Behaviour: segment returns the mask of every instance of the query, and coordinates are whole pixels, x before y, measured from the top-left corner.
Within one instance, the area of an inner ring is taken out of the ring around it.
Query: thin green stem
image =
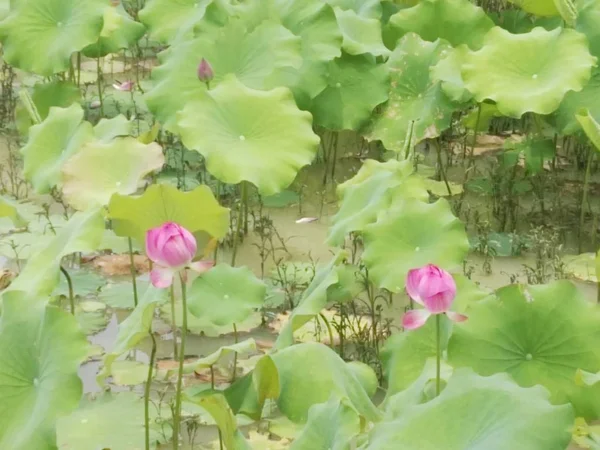
[[[170,288],[170,292],[171,314],[171,325],[173,340],[173,358],[176,359],[178,358],[177,339],[177,330],[175,310],[175,302],[174,285],[172,284]]]
[[[81,52],[77,52],[77,84],[78,88],[80,86],[81,76]]]
[[[588,188],[590,176],[591,168],[591,163],[593,156],[594,150],[590,148],[588,150],[588,157],[586,163],[586,169],[584,179],[582,200],[581,204],[580,213],[579,236],[579,241],[578,245],[579,253],[583,252],[582,251],[583,241],[583,229],[585,217],[585,205],[587,204]]]
[[[327,329],[330,342],[330,347],[335,351],[335,347],[333,333],[332,328],[330,323],[323,313],[320,313],[319,315],[325,324],[325,325]]]
[[[210,366],[211,382],[211,389],[214,390],[215,386],[215,378],[214,369],[214,365],[212,365]]]
[[[243,223],[243,204],[246,197],[247,186],[245,181],[242,181],[240,185],[240,199],[236,227],[233,244],[233,250],[231,262],[231,266],[235,266],[240,237],[241,232]]]
[[[151,326],[149,330],[149,335],[151,339],[152,343],[152,347],[150,357],[147,379],[145,385],[144,405],[145,419],[145,449],[150,450],[150,420],[149,416],[150,396],[150,390],[152,382],[152,377],[156,354],[157,348],[156,340],[152,331]]]
[[[231,383],[235,382],[236,378],[237,364],[237,352],[234,352],[233,371],[232,376]],[[237,327],[235,323],[233,323],[234,339],[236,345],[238,342],[238,332]]]
[[[133,250],[133,246],[132,239],[128,236],[128,243],[130,262],[130,269],[132,280],[133,291],[134,299],[134,304],[137,308],[138,302],[138,298],[137,285],[136,274],[137,276],[135,265]]]
[[[437,139],[434,139],[434,144],[436,148],[438,165],[439,167],[440,174],[446,186],[449,195],[452,196],[452,191],[448,182],[446,172],[444,168],[442,159],[441,154],[441,146],[439,140],[439,138],[435,138]]]
[[[104,114],[103,91],[102,80],[103,79],[101,67],[100,62],[100,57],[98,57],[97,60],[97,86],[100,105],[100,113],[102,117]]]
[[[439,396],[441,391],[440,387],[441,383],[441,379],[440,375],[441,369],[441,333],[440,328],[441,318],[441,314],[436,314],[436,374],[436,396]]]
[[[66,279],[68,287],[69,297],[70,307],[70,311],[72,315],[75,315],[74,293],[73,287],[72,280],[70,276],[64,267],[60,266],[60,271],[62,272]]]
[[[180,272],[179,276],[181,285],[181,294],[183,315],[181,334],[180,355],[176,389],[175,410],[175,414],[173,426],[174,431],[173,436],[173,446],[174,450],[179,449],[179,435],[181,420],[182,385],[183,373],[183,368],[185,356],[185,348],[187,329],[187,299],[186,284],[184,279],[184,275]]]

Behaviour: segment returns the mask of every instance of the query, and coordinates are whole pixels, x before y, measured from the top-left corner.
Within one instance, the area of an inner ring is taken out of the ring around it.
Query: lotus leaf
[[[66,108],[51,107],[48,116],[42,123],[32,126],[29,131],[29,139],[27,143],[21,150],[24,160],[24,175],[32,184],[38,193],[47,193],[52,188],[60,183],[61,171],[64,164],[70,157],[80,150],[83,145],[93,139],[93,129],[90,123],[82,120],[84,113],[80,105],[75,103]]]
[[[305,426],[289,448],[295,450],[336,449],[350,448],[354,437],[360,432],[360,418],[356,412],[351,406],[347,406],[344,400],[333,395],[326,403],[316,404],[311,407],[308,413],[308,419]]]
[[[407,200],[388,210],[380,213],[377,222],[366,226],[363,233],[365,249],[362,257],[374,282],[380,287],[396,293],[404,290],[404,281],[409,270],[427,264],[435,264],[448,269],[459,266],[470,248],[463,224],[453,215],[449,203],[444,199],[440,199],[431,205],[415,200]]]
[[[557,128],[564,134],[569,135],[581,130],[581,126],[578,121],[576,116],[582,109],[588,109],[592,116],[600,117],[600,102],[597,101],[600,95],[600,69],[596,68],[593,72],[590,80],[580,92],[568,92],[565,96],[560,106],[556,112],[556,120]]]
[[[202,99],[207,86],[198,80],[197,68],[200,61],[203,57],[211,64],[215,77],[210,84],[214,88],[229,74],[233,74],[245,85],[254,89],[268,89],[280,85],[281,70],[301,67],[302,62],[300,51],[300,39],[278,23],[271,21],[266,21],[251,31],[247,30],[242,20],[233,20],[214,36],[204,36],[173,46],[160,55],[162,65],[153,70],[152,77],[155,83],[154,88],[146,95],[146,101],[159,120],[163,121],[168,127],[174,126],[177,111],[182,110],[191,99]]]
[[[171,43],[188,39],[193,35],[193,28],[204,16],[206,11],[206,7],[211,4],[213,0],[150,0],[145,3],[144,9],[139,11],[139,17],[142,23],[148,27],[150,36],[154,39],[164,43]]]
[[[102,393],[98,398],[86,397],[82,402],[80,408],[69,416],[62,418],[58,424],[58,445],[60,449],[95,450],[99,449],[122,450],[143,449],[145,440],[144,433],[144,404],[142,399],[136,394],[132,392],[110,393]],[[160,426],[156,421],[156,408],[150,408],[150,427],[151,449],[156,448],[156,444],[164,441]]]
[[[126,236],[135,238],[140,242],[144,242],[146,231],[161,225],[166,222],[171,221],[178,223],[192,232],[203,231],[215,238],[220,238],[224,236],[229,228],[229,211],[219,205],[211,191],[207,186],[200,186],[189,192],[178,191],[176,187],[165,184],[152,185],[140,196],[136,197],[124,196],[117,194],[113,195],[109,204],[109,215],[112,220],[115,233],[119,236]]]
[[[355,177],[338,186],[338,192],[342,198],[339,210],[332,219],[332,223],[328,236],[328,244],[339,246],[343,244],[347,235],[353,232],[362,232],[367,225],[376,221],[379,212],[390,207],[394,199],[403,198],[416,198],[425,202],[429,197],[419,176],[413,174],[414,170],[412,162],[408,161],[399,162],[394,159],[383,163],[372,160],[366,160]]]
[[[51,107],[55,107],[66,108],[70,106],[74,103],[79,103],[81,100],[81,93],[78,87],[72,83],[65,81],[54,81],[47,83],[39,83],[34,86],[32,95],[32,99],[40,118],[43,120],[48,116]]]
[[[88,211],[75,213],[69,220],[65,226],[57,230],[55,235],[49,240],[44,242],[40,247],[36,247],[36,253],[26,262],[28,263],[6,291],[24,291],[33,296],[40,295],[49,295],[55,288],[59,280],[59,273],[61,261],[64,256],[77,252],[90,252],[97,249],[101,241],[105,226],[103,217],[100,211],[94,208]]]
[[[583,110],[576,113],[576,118],[583,130],[594,146],[600,152],[600,123],[598,123],[594,117],[590,114],[589,110]]]
[[[399,417],[377,423],[370,435],[370,443],[364,448],[369,450],[398,449],[411,449],[436,450],[442,448],[449,450],[461,450],[467,448],[497,450],[509,448],[548,449],[566,448],[571,438],[569,429],[574,419],[572,408],[568,405],[554,406],[548,400],[548,392],[542,387],[520,388],[507,374],[498,374],[491,377],[480,377],[467,368],[455,371],[440,396],[426,403],[407,407]],[[431,423],[436,423],[436,433],[431,432]]]
[[[590,49],[590,53],[600,59],[600,6],[596,0],[577,0],[576,5],[578,12],[575,29],[580,32],[586,35],[589,41]]]
[[[255,311],[263,306],[266,294],[266,285],[253,274],[247,267],[235,268],[225,264],[219,264],[193,282],[188,294],[188,307],[190,312],[197,317],[209,323],[219,326],[230,326],[244,321]],[[220,305],[216,309],[215,305]]]
[[[94,136],[100,141],[106,144],[110,143],[115,138],[125,136],[129,136],[132,132],[133,123],[126,118],[125,116],[121,114],[111,119],[102,118],[94,127]]]
[[[549,32],[538,26],[528,33],[515,35],[499,27],[494,27],[485,37],[484,46],[479,51],[466,53],[461,73],[466,87],[472,93],[478,102],[488,99],[496,102],[498,109],[503,115],[518,118],[528,111],[540,114],[549,114],[555,111],[568,91],[580,91],[590,79],[592,67],[596,64],[596,58],[589,54],[585,36],[571,29],[557,28]],[[570,71],[563,71],[564,67],[569,67]]]
[[[464,81],[462,77],[461,69],[465,56],[469,50],[466,45],[460,45],[449,51],[446,57],[442,59],[435,65],[431,69],[430,74],[433,81],[441,81],[442,90],[446,94],[448,98],[455,102],[464,103],[472,99],[472,95],[465,87]],[[482,105],[484,108],[493,106],[497,112],[496,106],[484,103]],[[485,130],[489,129],[489,123]]]
[[[403,9],[389,18],[389,23],[397,39],[409,32],[416,32],[422,39],[432,42],[438,39],[444,39],[454,46],[465,44],[472,49],[477,50],[482,46],[484,36],[494,25],[493,21],[487,16],[484,10],[474,5],[467,0],[424,0],[411,8]]]
[[[387,65],[377,64],[373,58],[365,55],[355,56],[345,54],[328,63],[327,86],[318,96],[313,99],[311,109],[315,123],[331,130],[357,129],[369,119],[374,108],[388,99],[388,91],[389,77]]]
[[[380,140],[387,149],[399,152],[404,149],[409,132],[412,128],[412,138],[415,143],[427,138],[437,137],[450,123],[454,105],[442,90],[441,83],[433,80],[430,75],[430,68],[447,55],[450,49],[449,45],[438,40],[434,43],[425,42],[417,34],[409,33],[402,38],[386,63],[390,71],[391,83],[388,102],[375,117],[367,137],[372,140]]]
[[[560,14],[557,8],[554,0],[509,0],[513,3],[528,13],[533,14],[540,16],[556,16]]]
[[[164,291],[149,286],[141,298],[137,306],[129,316],[119,325],[119,329],[113,349],[105,355],[103,362],[103,367],[97,376],[97,380],[100,385],[104,385],[105,379],[111,375],[112,371],[112,365],[120,355],[135,348],[142,340],[149,336],[156,306],[165,301]]]
[[[387,56],[390,52],[385,46],[382,40],[381,22],[377,19],[364,17],[351,10],[345,10],[336,6],[334,9],[338,24],[343,36],[342,49],[350,55],[359,55],[368,53],[375,56]]]
[[[125,195],[135,193],[143,177],[151,172],[162,168],[164,161],[162,149],[157,143],[145,145],[132,137],[114,139],[111,143],[91,142],[85,145],[82,150],[70,158],[62,167],[63,179],[63,194],[67,202],[77,210],[84,210],[95,207],[108,205],[113,194]],[[119,164],[114,163],[118,160]]]
[[[10,64],[24,70],[47,76],[68,70],[71,62],[71,55],[97,40],[102,29],[104,12],[108,4],[103,0],[23,0],[0,25],[0,38],[3,45],[4,59]]]
[[[73,316],[58,308],[44,304],[43,299],[31,304],[28,298],[18,294],[3,298],[0,325],[0,395],[2,399],[0,410],[0,448],[19,450],[55,450],[56,446],[55,428],[57,419],[76,409],[82,394],[82,383],[77,373],[80,364],[86,359],[89,346],[84,334],[80,330]]]
[[[81,52],[86,56],[92,58],[104,57],[109,54],[118,52],[119,50],[127,48],[141,38],[145,34],[145,29],[144,25],[134,20],[126,11],[122,4],[115,7],[107,7],[104,11],[104,16],[103,27],[97,42],[86,47]]]
[[[317,151],[319,140],[312,130],[310,114],[299,110],[296,106],[291,93],[287,88],[278,88],[268,91],[260,91],[248,88],[233,76],[229,76],[214,89],[208,91],[203,101],[190,101],[178,115],[178,127],[184,144],[189,148],[197,150],[205,157],[208,171],[222,182],[233,184],[248,181],[255,185],[262,195],[272,195],[289,186],[300,168],[310,163]]]
[[[506,371],[522,386],[528,387],[538,384],[545,386],[551,393],[553,402],[562,403],[571,400],[579,414],[590,416],[590,411],[584,406],[580,389],[575,384],[575,375],[578,369],[593,372],[600,371],[600,356],[597,343],[600,336],[600,312],[595,305],[589,304],[572,283],[567,281],[560,281],[545,285],[532,286],[512,285],[499,289],[494,296],[473,304],[469,311],[469,321],[455,327],[448,346],[449,363],[456,367],[469,366],[484,376]]]

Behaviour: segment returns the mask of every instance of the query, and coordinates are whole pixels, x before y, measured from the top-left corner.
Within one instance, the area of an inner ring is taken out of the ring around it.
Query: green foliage
[[[34,302],[20,294],[11,294],[10,299],[5,295],[2,303],[3,309],[0,321],[0,396],[3,400],[0,410],[0,448],[19,450],[52,450],[56,448],[55,428],[57,419],[76,409],[82,394],[82,384],[77,373],[79,366],[86,358],[89,345],[84,335],[80,330],[73,316],[53,306],[47,306],[41,301]]]

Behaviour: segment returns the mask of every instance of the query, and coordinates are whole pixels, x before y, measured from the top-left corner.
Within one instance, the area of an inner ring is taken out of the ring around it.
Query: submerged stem
[[[237,360],[237,352],[234,352],[233,370],[231,382],[232,383],[236,380]],[[234,337],[235,344],[239,343],[238,342],[238,334],[237,327],[235,323],[233,323]]]
[[[181,406],[182,388],[183,368],[185,356],[185,349],[187,325],[187,300],[186,285],[183,274],[181,272],[179,275],[181,286],[182,311],[183,320],[181,334],[180,355],[177,379],[175,405],[175,411],[173,427],[173,446],[174,450],[177,450],[179,446],[179,435],[181,420]]]
[[[75,315],[74,293],[73,287],[72,280],[70,276],[64,267],[60,266],[60,270],[63,274],[64,275],[67,282],[69,295],[70,309],[71,315]]]
[[[136,273],[135,263],[134,259],[132,238],[128,237],[129,256],[130,260],[130,269],[132,280],[133,291],[134,299],[134,304],[137,308],[138,303],[138,299]]]
[[[243,218],[244,204],[247,198],[247,182],[242,181],[240,185],[240,200],[237,218],[236,228],[234,237],[233,246],[233,250],[231,262],[231,266],[235,266],[236,259],[243,222]]]
[[[144,404],[145,418],[145,449],[150,450],[150,431],[149,424],[150,420],[149,415],[149,402],[150,390],[152,381],[152,377],[156,353],[157,347],[155,338],[150,327],[149,331],[149,335],[152,342],[152,346],[150,358],[147,378],[145,386]]]
[[[441,369],[440,371],[441,361],[441,334],[440,330],[441,314],[436,314],[436,374],[436,396],[440,395],[440,386],[441,384],[440,379],[440,375]]]
[[[582,241],[583,229],[585,217],[585,206],[587,202],[589,179],[590,179],[591,163],[593,157],[594,151],[590,148],[588,151],[588,157],[586,163],[586,169],[584,178],[583,191],[580,213],[580,217],[578,247],[579,253],[583,252],[582,251]]]

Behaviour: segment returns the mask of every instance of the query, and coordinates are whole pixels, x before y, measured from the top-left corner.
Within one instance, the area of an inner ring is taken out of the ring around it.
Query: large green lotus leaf
[[[440,199],[431,205],[417,200],[408,200],[381,213],[376,223],[365,226],[363,235],[365,248],[362,257],[372,278],[379,287],[396,293],[404,290],[404,281],[409,270],[428,264],[434,264],[449,269],[460,266],[469,249],[469,244],[464,225],[453,215],[449,203],[444,199]]]
[[[0,25],[0,37],[3,45],[4,59],[10,64],[20,69],[41,75],[48,76],[68,70],[71,62],[71,55],[97,40],[102,29],[104,10],[107,6],[107,1],[101,0],[22,0],[14,10]]]
[[[197,150],[205,157],[207,170],[218,179],[226,183],[233,184],[248,181],[255,185],[262,195],[273,195],[290,185],[300,168],[310,163],[318,150],[319,139],[312,130],[310,114],[297,108],[291,92],[286,88],[278,88],[268,91],[260,91],[248,88],[234,77],[229,76],[213,90],[208,91],[204,99],[190,102],[178,115],[178,127],[185,147]]]
[[[216,76],[211,82],[211,87],[215,87],[229,74],[234,74],[243,84],[254,89],[267,89],[276,86],[282,68],[299,68],[302,63],[300,52],[300,39],[275,21],[265,21],[249,33],[242,20],[232,20],[228,25],[218,31],[215,36],[203,36],[180,44],[170,48],[161,55],[161,66],[153,70],[152,75],[155,85],[145,98],[149,106],[159,119],[169,127],[173,125],[178,111],[182,110],[191,99],[202,99],[207,86],[198,80],[197,70],[200,59],[205,58],[211,65]]]
[[[94,136],[100,141],[107,144],[117,137],[128,136],[132,133],[133,122],[128,120],[124,115],[120,114],[110,119],[102,118],[94,127]]]
[[[79,211],[98,206],[104,206],[108,204],[113,194],[128,195],[136,192],[141,181],[148,174],[161,168],[165,161],[162,149],[158,144],[154,143],[147,145],[143,144],[133,137],[117,138],[109,143],[95,141],[87,144],[64,164],[62,170],[63,177],[62,188],[64,197],[68,204]]]
[[[465,103],[472,99],[472,94],[466,89],[462,75],[461,70],[465,55],[470,51],[466,45],[460,45],[450,50],[446,57],[442,59],[435,65],[431,67],[430,74],[433,81],[441,81],[441,87],[445,94],[453,101],[461,103]],[[489,105],[485,103],[481,105],[485,105]]]
[[[578,369],[593,372],[600,370],[600,355],[598,343],[600,338],[600,312],[596,306],[589,303],[571,282],[560,281],[547,285],[530,286],[512,285],[497,290],[498,295],[473,304],[469,311],[469,321],[455,327],[448,346],[449,363],[456,367],[469,366],[482,375],[489,375],[500,372],[507,372],[521,385],[526,387],[540,384],[548,388],[555,403],[562,403],[571,400],[578,409],[577,395],[579,389],[575,383],[575,375]],[[588,411],[579,410],[581,414],[589,415]]]
[[[104,219],[99,209],[92,209],[88,211],[75,213],[69,220],[64,227],[57,229],[55,237],[36,248],[36,253],[30,258],[22,271],[5,292],[10,291],[24,291],[33,296],[38,295],[49,295],[55,288],[59,280],[59,273],[61,261],[64,256],[77,252],[90,252],[96,250],[100,244],[105,227]]]
[[[332,449],[339,450],[347,448],[351,448],[353,438],[360,433],[361,429],[360,424],[360,418],[356,412],[352,407],[346,405],[344,401],[338,397],[333,396],[326,403],[316,404],[311,407],[308,413],[308,419],[306,424],[289,448],[292,450],[315,450]]]
[[[66,108],[70,106],[74,103],[79,103],[81,100],[81,93],[79,88],[71,82],[65,81],[58,80],[48,83],[38,83],[34,86],[32,95],[31,97],[35,105],[37,112],[43,121],[48,116],[51,107],[55,107]]]
[[[390,53],[383,43],[382,36],[381,24],[380,20],[361,16],[352,10],[344,10],[336,6],[334,10],[339,27],[343,35],[342,49],[350,55],[359,55],[369,53],[375,56],[385,56]]]
[[[464,58],[462,73],[466,88],[473,93],[477,101],[492,100],[496,102],[500,112],[506,116],[518,118],[527,112],[542,114],[549,114],[556,110],[565,95],[569,91],[580,91],[589,80],[596,58],[589,54],[586,37],[571,29],[557,28],[549,32],[538,26],[528,33],[515,35],[499,27],[495,27],[486,35],[484,46],[481,50],[467,53]],[[563,67],[570,67],[567,72]]]
[[[352,369],[332,350],[323,344],[311,343],[304,343],[291,346],[272,354],[271,357],[277,368],[279,374],[280,394],[278,400],[278,405],[281,412],[294,422],[307,422],[309,407],[319,403],[325,403],[333,396],[344,401],[362,416],[371,421],[378,421],[382,414],[374,405]]]
[[[176,222],[192,232],[205,231],[213,237],[218,239],[224,236],[229,228],[229,210],[219,205],[212,192],[208,186],[199,186],[192,191],[186,192],[180,191],[174,186],[166,184],[156,184],[151,186],[139,197],[124,196],[117,194],[113,195],[109,204],[109,213],[115,233],[119,236],[136,238],[140,242],[144,242],[146,231],[169,221]]]
[[[509,0],[514,4],[518,6],[525,11],[531,14],[539,16],[558,16],[559,12],[557,8],[554,0]]]
[[[148,337],[150,332],[155,310],[158,305],[165,301],[164,291],[153,287],[149,286],[141,297],[137,306],[129,316],[124,321],[120,323],[118,332],[114,346],[110,352],[105,355],[103,362],[103,367],[97,376],[97,380],[100,385],[104,385],[105,379],[111,375],[111,368],[114,361],[120,356],[126,352],[131,350],[144,339]]]
[[[576,21],[575,29],[580,32],[586,35],[588,39],[591,53],[598,58],[600,58],[600,4],[595,0],[576,0],[576,6],[578,11],[578,15]]]
[[[568,405],[554,406],[548,400],[548,393],[543,387],[521,388],[506,374],[499,374],[489,377],[478,376],[469,369],[459,369],[454,372],[440,396],[428,402],[407,407],[399,417],[377,423],[370,434],[370,443],[363,448],[370,450],[396,449],[401,450],[415,449],[424,450],[457,450],[470,449],[477,450],[532,449],[563,449],[568,446],[571,438],[570,428],[574,419],[572,408]],[[435,432],[431,431],[435,423]]]
[[[339,210],[333,217],[327,240],[330,245],[341,246],[344,242],[346,237],[349,233],[362,231],[366,225],[375,222],[380,211],[389,208],[393,199],[402,198],[416,198],[423,201],[427,201],[429,196],[422,183],[421,177],[413,174],[415,170],[411,161],[400,162],[393,159],[383,163],[373,160],[366,160],[356,176],[338,186],[338,194],[342,197]]]
[[[140,39],[145,34],[145,29],[144,25],[134,20],[126,11],[122,5],[115,7],[108,6],[104,11],[104,18],[103,27],[97,42],[84,48],[82,52],[85,56],[92,58],[103,57],[111,53],[116,53],[122,49],[125,49]]]
[[[51,107],[48,116],[42,123],[32,126],[29,130],[29,138],[27,143],[21,150],[24,160],[23,174],[31,183],[38,193],[46,193],[60,182],[62,168],[65,162],[86,143],[93,139],[93,129],[90,123],[82,120],[84,113],[80,105],[76,103],[67,108]]]
[[[443,91],[440,83],[433,80],[430,75],[430,68],[446,55],[450,49],[449,45],[441,41],[431,43],[424,41],[415,33],[409,33],[402,38],[386,64],[390,70],[391,82],[388,102],[376,116],[367,137],[372,140],[380,140],[388,150],[399,152],[404,148],[411,124],[414,120],[412,139],[416,142],[439,136],[442,131],[449,127],[454,106]]]
[[[139,11],[139,18],[142,23],[148,27],[150,37],[153,39],[163,43],[172,43],[179,40],[184,40],[193,36],[193,27],[204,17],[207,6],[212,3],[212,0],[148,0],[143,9]]]
[[[82,394],[82,383],[77,373],[80,365],[86,359],[89,345],[73,316],[54,306],[45,305],[43,300],[33,303],[23,295],[14,294],[4,297],[0,322],[0,397],[2,401],[0,407],[0,448],[15,450],[56,450],[55,428],[57,419],[76,409]]]
[[[310,109],[312,113],[315,124],[319,125],[332,130],[357,129],[369,119],[374,108],[388,99],[389,74],[387,65],[377,63],[373,58],[365,55],[356,56],[344,55],[328,63],[327,86],[318,96],[314,98]]]
[[[436,321],[432,319],[427,321],[425,325],[416,330],[393,334],[386,342],[381,353],[381,357],[385,375],[388,382],[388,397],[407,389],[422,374],[428,359],[436,357]],[[445,317],[442,323],[442,349],[445,350],[452,327],[452,323]]]
[[[189,288],[188,299],[188,309],[195,316],[217,326],[223,326],[232,325],[246,320],[250,315],[264,304],[266,293],[266,284],[256,277],[248,267],[235,268],[225,264],[219,264],[209,271],[196,279]],[[220,305],[216,309],[215,305]]]
[[[581,127],[596,149],[600,152],[600,124],[596,120],[590,113],[589,110],[583,110],[576,113],[576,118],[579,123]]]
[[[95,450],[99,449],[124,450],[143,449],[145,441],[144,414],[144,401],[135,393],[131,392],[111,393],[107,392],[94,399],[87,397],[83,400],[79,409],[68,416],[60,419],[58,423],[57,433],[58,449]],[[156,448],[156,444],[164,441],[161,431],[161,427],[156,420],[156,408],[150,407],[150,431],[151,449]]]
[[[26,227],[28,221],[23,217],[19,210],[19,204],[16,200],[4,196],[0,196],[0,217],[8,217],[12,221],[13,225],[20,227]]]
[[[344,260],[348,256],[347,252],[342,250],[326,265],[317,270],[311,282],[303,293],[298,305],[294,309],[286,324],[281,331],[276,343],[276,348],[284,348],[294,344],[294,338],[293,333],[315,317],[328,305],[328,290],[339,282],[339,272]]]
[[[389,18],[390,27],[396,35],[396,40],[409,32],[415,32],[424,40],[433,42],[439,39],[444,39],[454,46],[465,44],[472,49],[479,49],[482,45],[485,34],[494,26],[494,22],[487,16],[484,10],[474,5],[467,0],[424,0],[411,8],[403,9]]]
[[[581,126],[575,116],[582,110],[587,108],[592,116],[600,117],[600,68],[595,68],[592,73],[591,79],[580,92],[568,92],[565,96],[556,113],[556,120],[557,128],[564,134],[569,135],[581,130]]]

